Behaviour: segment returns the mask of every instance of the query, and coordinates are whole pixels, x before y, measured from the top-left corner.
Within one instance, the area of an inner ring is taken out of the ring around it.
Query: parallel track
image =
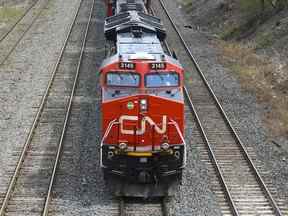
[[[0,43],[12,32],[15,28],[23,19],[32,9],[40,0],[37,0],[29,6],[26,10],[18,19],[5,33],[0,36]]]
[[[172,26],[174,33],[180,40],[182,48],[185,50],[193,64],[193,85],[183,89],[189,106],[194,115],[197,122],[203,138],[205,141],[205,146],[199,144],[199,148],[204,149],[209,155],[209,163],[213,165],[214,170],[217,174],[221,187],[220,191],[215,190],[217,198],[222,201],[219,204],[224,215],[274,215],[281,216],[282,214],[279,207],[265,184],[251,158],[232,125],[217,98],[183,38],[181,34],[165,6],[162,0],[159,0],[160,4],[166,15],[166,18]],[[191,101],[189,90],[193,95]]]
[[[69,31],[54,69],[38,110],[26,141],[21,152],[15,152],[15,156],[19,156],[18,161],[1,206],[0,215],[19,215],[27,213],[31,215],[47,214],[54,180],[57,168],[60,158],[61,150],[73,99],[78,79],[82,59],[85,46],[95,0],[93,0],[93,5],[91,6],[88,1],[80,1],[78,8],[75,13],[73,21],[70,26]],[[77,37],[78,33],[82,39],[81,48],[79,51],[73,38]],[[90,9],[90,13],[89,20],[83,24],[83,18],[87,17],[87,8]],[[76,69],[67,68],[67,64],[71,64]],[[51,140],[47,139],[50,132],[55,134],[50,134]],[[78,32],[81,27],[83,31]],[[60,129],[63,132],[59,133]]]
[[[75,93],[76,88],[78,81],[79,74],[82,61],[85,48],[87,39],[87,37],[90,25],[93,11],[95,3],[95,0],[93,0],[92,6],[90,12],[88,23],[85,32],[84,39],[82,44],[81,53],[78,61],[76,73],[72,89],[68,106],[66,113],[60,140],[58,146],[57,153],[54,164],[53,169],[53,170],[49,184],[48,192],[47,192],[44,209],[43,212],[42,216],[47,216],[49,212],[49,206],[52,195],[53,186],[55,181],[57,168],[59,164],[60,160],[61,152],[63,145],[64,136],[65,136],[69,118],[70,116],[73,100]]]
[[[40,16],[43,12],[43,11],[50,0],[43,0],[44,4],[37,12],[37,3],[41,4],[42,0],[38,0],[28,8],[25,12],[7,32],[2,36],[1,35],[0,43],[3,43],[7,41],[5,41],[8,37],[9,36],[15,32],[16,35],[13,35],[14,38],[12,40],[11,45],[9,44],[10,47],[3,50],[4,55],[0,57],[0,66],[2,66],[9,58],[18,45],[24,37],[26,34],[32,27],[36,21]],[[28,14],[33,17],[31,21],[27,23],[21,23]],[[19,26],[21,25],[19,32],[16,32],[18,26]]]

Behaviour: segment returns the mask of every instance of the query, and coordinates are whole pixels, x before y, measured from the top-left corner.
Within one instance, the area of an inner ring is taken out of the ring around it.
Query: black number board
[[[155,70],[162,70],[166,69],[166,63],[160,62],[156,63],[150,63],[150,69]]]
[[[119,68],[122,69],[134,70],[136,66],[136,64],[131,62],[120,62],[119,64]]]

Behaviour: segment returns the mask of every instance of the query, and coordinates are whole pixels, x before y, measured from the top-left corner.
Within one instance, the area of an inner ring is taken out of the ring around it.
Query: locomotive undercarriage
[[[184,158],[183,156],[185,153],[184,145],[176,145],[166,150],[162,150],[151,152],[123,152],[118,149],[117,150],[117,146],[111,145],[102,145],[102,165],[104,172],[105,178],[110,178],[112,177],[124,179],[129,182],[135,182],[149,184],[157,184],[158,182],[169,181],[176,178],[181,180],[182,174],[182,170],[184,166]]]

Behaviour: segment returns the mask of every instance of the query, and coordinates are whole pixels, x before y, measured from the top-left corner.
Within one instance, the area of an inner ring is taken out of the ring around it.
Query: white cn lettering
[[[145,133],[146,129],[146,122],[152,126],[154,126],[155,131],[160,134],[164,134],[166,132],[167,128],[167,116],[164,115],[162,119],[162,128],[158,127],[154,121],[149,117],[147,116],[143,117],[141,121],[141,128],[136,130],[136,135],[142,135]],[[124,115],[119,118],[120,126],[120,132],[123,134],[130,135],[134,135],[134,131],[133,129],[129,130],[125,129],[124,126],[124,122],[127,121],[138,121],[138,116],[130,116]]]

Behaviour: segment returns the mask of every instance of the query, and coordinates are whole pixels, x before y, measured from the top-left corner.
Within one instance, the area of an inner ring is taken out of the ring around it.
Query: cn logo
[[[164,134],[166,132],[167,128],[167,116],[164,115],[162,118],[162,128],[158,127],[156,124],[150,117],[146,116],[142,118],[141,123],[141,128],[136,130],[136,135],[142,135],[145,133],[146,129],[146,122],[152,126],[154,126],[155,131],[160,134]],[[138,121],[138,116],[132,116],[124,115],[119,118],[120,126],[120,132],[123,134],[130,135],[134,135],[134,130],[129,130],[124,128],[125,121]]]

